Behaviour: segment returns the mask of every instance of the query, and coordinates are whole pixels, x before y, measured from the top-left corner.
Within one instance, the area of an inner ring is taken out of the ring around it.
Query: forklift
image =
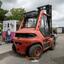
[[[19,29],[17,29],[19,30],[15,32],[15,37],[13,39],[13,43],[12,48],[14,52],[22,54],[25,54],[30,57],[40,57],[42,55],[43,51],[48,50],[46,49],[50,49],[53,50],[55,46],[55,36],[53,35],[52,28],[52,5],[43,5],[45,6],[38,7],[38,11],[32,11],[25,13],[24,14],[24,18],[21,24]]]

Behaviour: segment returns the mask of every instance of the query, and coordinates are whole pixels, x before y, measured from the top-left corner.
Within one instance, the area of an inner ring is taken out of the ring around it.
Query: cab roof
[[[36,17],[38,15],[38,11],[34,11],[36,10],[24,13],[25,17],[29,18]]]

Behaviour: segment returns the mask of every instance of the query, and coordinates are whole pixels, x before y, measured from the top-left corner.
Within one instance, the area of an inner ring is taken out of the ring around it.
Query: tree
[[[0,0],[0,23],[2,21],[7,17],[5,15],[8,11],[1,8],[2,2]]]
[[[2,21],[6,18],[5,14],[9,11],[5,10],[4,10],[0,8],[0,21]]]
[[[2,3],[0,0],[0,8],[2,4]]]
[[[11,14],[8,18],[8,19],[15,20],[22,20],[24,16],[24,14],[26,11],[24,9],[20,8],[14,8],[10,10]]]

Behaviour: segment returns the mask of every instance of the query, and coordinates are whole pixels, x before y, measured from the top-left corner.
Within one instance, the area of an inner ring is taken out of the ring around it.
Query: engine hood
[[[15,32],[18,33],[35,33],[36,31],[36,29],[34,28],[21,28],[23,29],[19,29],[19,30]]]

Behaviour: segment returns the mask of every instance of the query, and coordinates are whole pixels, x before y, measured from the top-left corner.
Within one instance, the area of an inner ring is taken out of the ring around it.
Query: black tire
[[[54,41],[54,45],[56,45],[56,39],[55,35],[52,35],[52,37]]]
[[[41,56],[42,54],[42,50],[43,52],[42,46],[39,44],[34,44],[36,45],[32,45],[29,49],[29,52],[28,53],[30,57],[36,57],[37,58]],[[38,51],[37,52],[37,50],[38,50]]]
[[[12,45],[12,49],[15,53],[16,52],[16,48],[14,44]]]
[[[54,37],[54,45],[56,45],[56,37]]]
[[[50,50],[54,50],[55,46],[55,40],[53,38],[53,42],[51,44]]]

